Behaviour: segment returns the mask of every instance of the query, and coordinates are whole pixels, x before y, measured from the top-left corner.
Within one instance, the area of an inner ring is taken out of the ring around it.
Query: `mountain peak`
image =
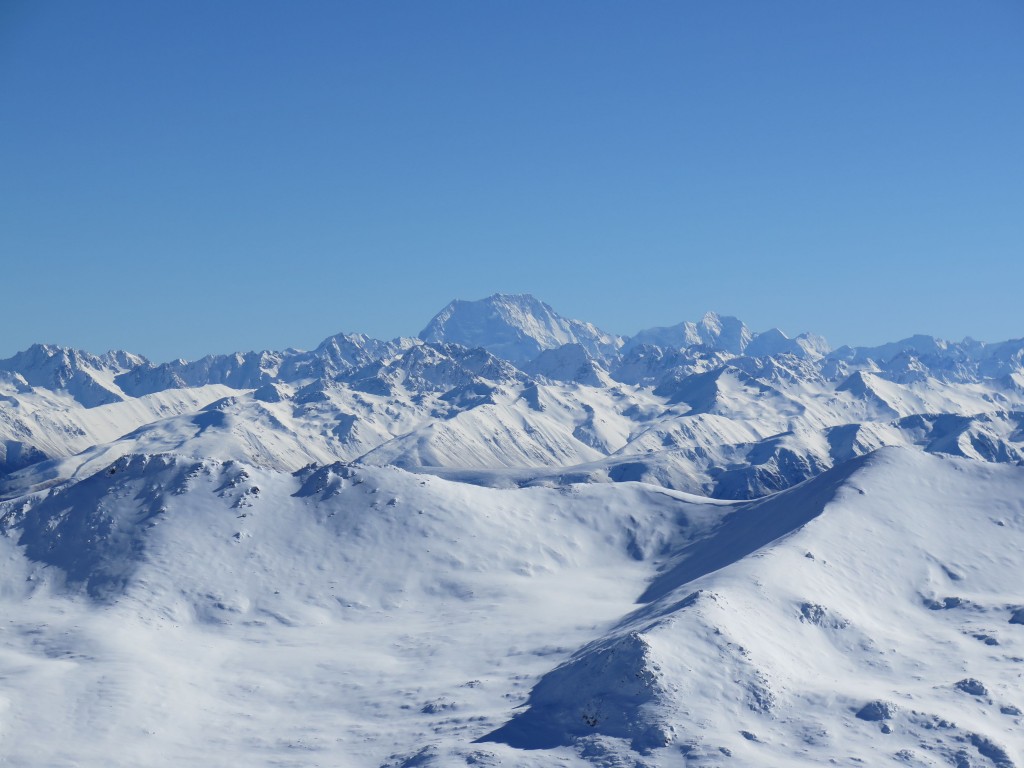
[[[673,349],[702,345],[718,350],[738,355],[743,353],[753,336],[745,324],[734,316],[722,315],[708,310],[698,322],[683,322],[673,326],[651,328],[640,331],[630,339],[627,346],[631,348],[644,344],[648,344]]]
[[[55,359],[61,364],[70,366],[75,369],[86,368],[101,370],[122,370],[147,362],[145,357],[121,350],[112,350],[99,355],[62,345],[41,343],[34,343],[26,349],[5,360],[0,360],[0,369],[15,370],[30,369],[54,364]]]
[[[820,358],[829,353],[829,347],[827,342],[823,337],[807,333],[801,334],[794,338],[788,337],[784,332],[777,328],[772,328],[766,331],[756,334],[745,349],[745,354],[752,357],[762,357],[783,354],[791,354],[798,357],[816,359]]]
[[[57,391],[66,391],[87,408],[116,402],[122,399],[112,381],[113,377],[120,373],[148,363],[144,357],[121,351],[110,351],[102,355],[96,355],[69,347],[37,343],[5,360],[0,360],[0,371],[9,371],[20,375],[27,384]]]
[[[418,336],[425,342],[457,343],[469,347],[483,347],[493,354],[517,364],[523,364],[533,359],[544,350],[557,348],[567,344],[581,344],[592,356],[599,357],[621,346],[621,339],[602,331],[591,324],[562,317],[552,307],[529,294],[508,294],[496,293],[484,299],[476,300],[454,300],[438,313]]]

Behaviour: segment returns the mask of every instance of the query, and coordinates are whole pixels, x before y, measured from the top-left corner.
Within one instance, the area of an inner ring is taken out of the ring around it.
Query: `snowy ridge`
[[[122,351],[100,355],[41,344],[0,363],[0,601],[7,621],[0,635],[0,755],[12,764],[111,765],[252,764],[370,766],[663,766],[798,765],[1023,766],[1024,598],[1018,572],[1024,529],[1024,340],[947,342],[922,335],[878,347],[834,349],[813,334],[753,333],[740,320],[715,315],[623,339],[563,316],[532,297],[497,294],[478,302],[452,302],[415,339],[375,340],[361,334],[332,335],[315,349],[253,352],[158,364]]]
[[[115,377],[124,371],[146,365],[146,358],[121,351],[112,351],[100,356],[64,347],[41,344],[37,344],[7,360],[0,361],[0,371],[10,372],[14,385],[32,386],[50,390],[63,390],[72,393],[74,398],[87,407],[93,407],[121,401],[124,397],[115,382]]]
[[[486,738],[528,749],[589,741],[593,753],[623,758],[633,753],[682,753],[687,764],[720,764],[726,756],[747,764],[819,765],[836,753],[858,754],[869,763],[895,760],[914,765],[1013,765],[1022,745],[1012,730],[1019,723],[1021,689],[1016,650],[1024,638],[1015,622],[1014,562],[1024,519],[1019,498],[995,516],[986,516],[970,484],[981,478],[971,467],[890,451],[855,462],[766,502],[737,510],[705,539],[687,544],[641,597],[645,606],[541,680],[531,693],[529,709]],[[986,484],[1002,500],[1018,492],[1024,475],[1015,468],[984,472]],[[1002,566],[978,567],[999,552]],[[889,509],[867,498],[881,493]]]
[[[733,316],[721,316],[713,312],[707,312],[698,323],[684,322],[674,326],[654,328],[641,331],[627,341],[626,350],[643,344],[673,349],[701,346],[736,355],[742,354],[753,339],[753,335],[743,322]]]
[[[752,336],[740,323],[708,314],[693,332],[694,346],[673,348],[642,344],[596,357],[580,342],[541,350],[532,360],[516,364],[475,347],[401,339],[383,343],[358,334],[332,336],[315,350],[235,354],[156,366],[122,352],[98,359],[69,349],[58,355],[35,348],[0,364],[7,371],[0,408],[0,441],[4,474],[107,443],[104,455],[144,450],[177,450],[187,441],[201,454],[291,469],[310,461],[359,460],[410,467],[469,468],[549,468],[558,475],[574,467],[591,477],[646,480],[677,489],[729,498],[751,498],[798,483],[853,455],[885,445],[902,445],[996,461],[1018,461],[1023,451],[1016,414],[1024,408],[1021,342],[942,344],[924,336],[870,350],[841,349],[823,357],[817,342],[795,355],[796,342],[813,338],[806,334],[791,340],[775,330]],[[198,443],[187,419],[180,438],[149,439],[179,428],[159,420],[227,396],[220,421],[207,424]],[[542,316],[520,326],[541,328],[554,312],[536,300],[499,296],[474,305],[537,310]],[[731,327],[749,350],[772,353],[740,356],[708,345]],[[733,423],[727,430],[700,435],[703,415],[717,415]],[[109,429],[95,429],[101,411]],[[652,444],[651,434],[662,434],[663,444]],[[853,432],[870,438],[846,441]]]

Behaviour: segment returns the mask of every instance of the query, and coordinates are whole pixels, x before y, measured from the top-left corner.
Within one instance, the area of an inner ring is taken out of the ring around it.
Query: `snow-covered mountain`
[[[732,316],[721,316],[713,312],[707,312],[699,322],[685,322],[669,327],[659,327],[641,331],[626,342],[627,348],[644,344],[673,349],[700,346],[736,355],[742,354],[755,337],[742,321]]]
[[[1024,340],[949,342],[921,335],[882,346],[832,349],[813,333],[752,332],[738,319],[715,315],[622,338],[564,317],[533,297],[497,294],[481,301],[452,301],[415,339],[375,340],[360,334],[334,334],[315,349],[251,352],[158,364],[124,351],[101,355],[41,344],[0,363],[0,595],[7,622],[0,630],[0,757],[15,765],[242,764],[389,766],[679,766],[864,764],[1022,766],[1024,599],[1018,574],[1024,531]]]
[[[495,355],[516,364],[526,363],[543,351],[569,344],[581,345],[592,356],[601,357],[618,349],[622,344],[622,338],[605,333],[591,324],[562,317],[548,305],[529,295],[496,294],[478,301],[454,300],[433,318],[419,334],[420,339],[427,342],[449,342],[471,347],[483,347]]]
[[[64,347],[41,344],[36,344],[28,349],[0,362],[0,372],[6,372],[14,383],[50,390],[67,391],[84,406],[91,407],[122,401],[124,397],[115,382],[116,376],[124,371],[145,366],[147,362],[143,357],[120,351],[112,351],[102,355],[96,355]]]
[[[751,498],[801,482],[852,456],[885,445],[902,445],[996,461],[1015,461],[1023,454],[1017,414],[1024,409],[1023,342],[952,344],[921,336],[881,347],[829,351],[823,340],[806,333],[791,339],[776,329],[754,335],[738,320],[707,314],[702,321],[638,334],[617,351],[607,334],[583,334],[589,325],[564,319],[531,297],[496,296],[481,302],[454,302],[431,328],[463,328],[482,313],[514,319],[522,341],[528,329],[535,356],[524,362],[504,359],[484,349],[501,349],[513,326],[497,319],[496,341],[475,347],[402,338],[386,343],[357,334],[331,336],[315,350],[230,354],[157,365],[123,352],[102,356],[40,346],[0,363],[8,398],[0,413],[0,435],[5,473],[51,458],[75,467],[74,455],[89,448],[105,457],[137,450],[167,450],[190,444],[201,455],[219,445],[215,456],[292,469],[310,461],[358,461],[455,470],[472,467],[560,474],[576,466],[590,478],[642,479],[680,490],[730,498]],[[224,418],[205,427],[196,441],[190,417],[173,418],[227,397],[216,409]],[[577,329],[576,340],[561,344],[542,328]],[[474,326],[477,341],[488,342],[486,323]]]

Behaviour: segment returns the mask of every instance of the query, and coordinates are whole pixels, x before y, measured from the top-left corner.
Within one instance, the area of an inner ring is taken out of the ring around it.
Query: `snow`
[[[902,748],[918,755],[982,754],[973,742],[1020,754],[1019,717],[999,711],[1020,706],[1022,635],[1009,620],[1021,599],[1017,574],[1024,527],[1024,470],[892,449],[863,458],[780,495],[737,507],[631,483],[497,490],[384,468],[332,466],[297,474],[167,456],[134,456],[44,499],[3,540],[5,623],[0,638],[6,708],[1,745],[11,763],[100,765],[113,754],[133,764],[168,765],[191,761],[380,766],[396,755],[434,754],[433,765],[465,764],[472,754],[489,753],[494,765],[531,765],[561,757],[633,755],[648,765],[719,764],[725,749],[748,764],[820,764],[837,755],[884,762]],[[855,713],[875,699],[894,703],[891,739],[884,741]],[[968,678],[983,681],[987,694],[972,696],[956,684]],[[528,708],[510,721],[531,688]],[[35,564],[16,550],[17,535]]]
[[[680,501],[656,490],[625,485],[600,487],[498,491],[404,473],[392,468],[326,468],[296,476],[248,467],[161,456],[134,456],[43,501],[18,529],[28,553],[52,565],[35,569],[37,581],[26,604],[33,619],[4,632],[6,653],[34,661],[22,670],[3,747],[8,756],[54,764],[76,750],[77,760],[98,762],[118,744],[133,744],[135,762],[170,764],[196,759],[202,750],[285,761],[299,742],[328,764],[371,765],[414,743],[425,728],[452,735],[496,725],[533,679],[630,607],[648,571],[632,552],[668,535]],[[48,727],[35,728],[54,719],[65,729],[55,741]],[[625,531],[618,520],[632,514],[640,531]],[[421,712],[439,700],[455,702],[451,709]],[[97,732],[93,717],[102,713],[106,726]],[[71,597],[64,597],[64,580],[73,580]],[[57,675],[63,682],[50,688],[43,683]],[[86,520],[71,511],[91,509]],[[82,592],[101,602],[92,608]]]
[[[962,752],[974,764],[1008,764],[1022,749],[1018,716],[1005,712],[1021,707],[1021,633],[1012,631],[1009,606],[1020,600],[1018,573],[1024,514],[1021,493],[1024,471],[1015,467],[990,467],[889,449],[734,514],[707,539],[687,545],[640,599],[646,604],[600,641],[582,649],[533,688],[529,709],[495,737],[523,747],[593,741],[596,734],[607,738],[601,749],[617,754],[651,750],[651,765],[672,765],[682,752],[698,764],[720,764],[724,748],[743,764],[821,765],[839,756],[878,765],[900,753],[920,764],[955,764]],[[857,712],[879,698],[895,707],[884,739],[877,726],[858,722]],[[936,597],[952,607],[932,610]],[[961,681],[984,680],[986,690]],[[548,725],[533,728],[533,717]]]
[[[556,348],[566,344],[581,344],[592,356],[599,357],[621,346],[622,340],[601,331],[591,324],[561,317],[548,305],[529,295],[496,294],[480,301],[454,301],[434,317],[418,337],[427,342],[452,342],[471,347],[482,346],[492,353],[515,363],[525,363],[537,356],[543,350]]]
[[[835,350],[811,334],[752,333],[739,320],[715,315],[624,340],[558,314],[534,297],[497,294],[480,302],[452,302],[417,339],[375,340],[360,334],[337,334],[312,351],[252,352],[156,365],[123,351],[98,355],[40,344],[0,364],[0,759],[14,765],[647,766],[820,765],[1012,766],[1022,764],[1024,607],[1019,575],[1024,532],[1024,342],[948,342],[922,336],[878,347]]]

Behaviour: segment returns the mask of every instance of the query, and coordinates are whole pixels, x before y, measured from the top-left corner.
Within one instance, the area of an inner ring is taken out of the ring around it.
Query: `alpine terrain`
[[[818,335],[752,331],[737,318],[715,315],[622,337],[565,317],[531,295],[499,295],[445,306],[416,337],[380,340],[353,333],[327,337],[316,349],[250,352],[157,363],[128,352],[93,353],[40,343],[0,363],[0,761],[13,766],[603,766],[936,766],[1009,768],[1024,762],[1024,338],[997,343],[916,336],[876,347],[831,347]]]

